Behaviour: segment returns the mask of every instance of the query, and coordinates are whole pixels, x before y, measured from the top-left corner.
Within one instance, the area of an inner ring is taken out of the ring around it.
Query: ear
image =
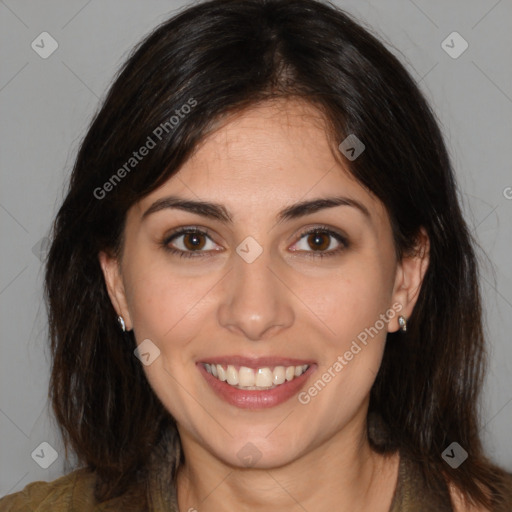
[[[430,251],[430,241],[425,229],[421,226],[416,245],[411,255],[405,255],[399,263],[397,268],[394,288],[392,296],[392,304],[399,303],[402,307],[397,316],[388,323],[388,332],[394,332],[399,329],[398,316],[403,315],[406,319],[411,316],[419,294],[425,273],[428,267]]]
[[[113,306],[117,313],[123,317],[127,331],[131,330],[133,327],[127,304],[124,282],[123,281],[119,262],[116,258],[103,251],[99,251],[98,257],[105,281],[108,293]]]

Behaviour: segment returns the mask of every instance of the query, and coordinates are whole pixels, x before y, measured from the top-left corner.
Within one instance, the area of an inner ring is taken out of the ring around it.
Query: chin
[[[273,434],[269,434],[275,426],[268,428],[262,429],[261,435],[253,431],[250,434],[240,435],[233,438],[228,445],[224,443],[218,446],[213,446],[212,449],[214,455],[228,465],[239,468],[267,469],[271,469],[283,466],[292,462],[300,456],[306,449],[304,437],[294,430],[293,436],[283,432],[282,435],[273,437]],[[299,438],[304,446],[298,446]]]

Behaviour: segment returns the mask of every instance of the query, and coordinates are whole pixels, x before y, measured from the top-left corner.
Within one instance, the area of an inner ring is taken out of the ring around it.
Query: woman
[[[215,0],[190,7],[156,29],[131,56],[114,83],[80,148],[66,199],[57,216],[45,274],[53,363],[50,387],[54,410],[66,443],[81,458],[82,468],[51,483],[36,482],[0,501],[2,510],[149,510],[214,511],[226,510],[391,511],[509,511],[512,503],[511,477],[484,457],[478,431],[477,402],[483,378],[484,343],[476,261],[471,236],[462,216],[450,161],[433,114],[411,77],[383,45],[339,9],[313,0]]]

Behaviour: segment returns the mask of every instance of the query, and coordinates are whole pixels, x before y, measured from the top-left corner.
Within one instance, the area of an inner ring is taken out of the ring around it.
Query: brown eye
[[[308,236],[307,241],[310,247],[315,251],[322,251],[326,250],[329,246],[331,241],[330,240],[330,236],[325,233],[313,233]]]
[[[189,257],[196,256],[204,256],[211,255],[219,250],[218,246],[212,240],[208,233],[197,228],[185,228],[173,233],[164,239],[161,243],[165,250],[177,255]]]
[[[187,233],[183,235],[183,244],[187,249],[192,251],[198,249],[202,249],[206,243],[205,238],[202,234],[198,233]]]
[[[318,257],[339,255],[350,246],[345,236],[327,227],[315,227],[303,233],[302,234],[292,250],[294,252],[304,253],[305,256]]]

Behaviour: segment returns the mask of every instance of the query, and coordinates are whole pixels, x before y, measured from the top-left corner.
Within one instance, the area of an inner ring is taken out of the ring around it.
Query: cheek
[[[180,319],[186,319],[189,315],[193,315],[194,306],[200,298],[201,288],[197,282],[193,280],[181,278],[174,272],[160,264],[154,263],[150,265],[134,265],[131,269],[131,276],[128,297],[129,306],[135,330],[139,336],[150,337],[164,341],[180,323]]]
[[[302,403],[311,401],[311,407],[319,413],[326,408],[330,410],[329,415],[333,425],[346,420],[346,415],[352,413],[360,407],[371,388],[379,369],[385,345],[388,323],[381,319],[389,307],[389,288],[385,266],[374,258],[366,258],[362,255],[349,261],[335,273],[326,278],[308,281],[307,285],[303,282],[298,293],[307,298],[306,302],[315,315],[309,315],[315,325],[312,330],[322,331],[319,365],[314,379],[302,397]]]
[[[309,310],[309,316],[325,334],[330,343],[341,350],[354,338],[366,328],[370,328],[390,306],[389,301],[390,291],[385,269],[374,258],[354,257],[344,265],[324,276],[318,276],[314,279],[296,279],[293,288],[297,296]]]
[[[212,322],[215,316],[215,303],[212,299],[215,292],[215,285],[220,276],[206,275],[200,278],[182,274],[168,264],[154,262],[150,265],[139,265],[133,269],[129,297],[129,307],[138,344],[147,337],[155,343],[166,358],[168,366],[189,364],[191,358],[196,354],[191,352],[197,349],[196,344],[190,342],[201,338],[200,334],[206,322]]]

